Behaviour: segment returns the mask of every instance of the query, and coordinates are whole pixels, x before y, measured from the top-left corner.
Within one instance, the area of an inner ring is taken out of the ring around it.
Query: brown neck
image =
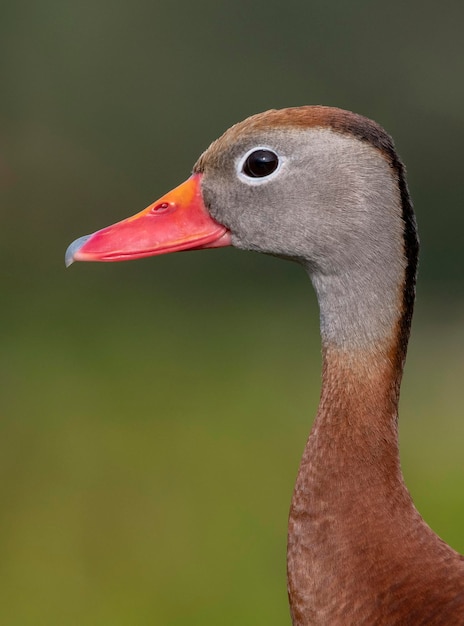
[[[328,346],[323,353],[323,381],[319,410],[304,452],[291,504],[288,540],[288,590],[294,626],[351,624],[362,625],[424,624],[429,623],[444,625],[464,623],[464,559],[438,538],[422,519],[413,504],[402,477],[398,451],[397,410],[404,349],[395,342],[390,350],[387,346],[350,354]]]
[[[334,602],[339,606],[341,594],[356,596],[355,588],[369,581],[361,579],[372,559],[378,559],[378,536],[386,532],[385,521],[404,513],[413,514],[414,509],[402,479],[398,453],[397,416],[398,394],[401,372],[393,351],[377,349],[354,354],[328,347],[324,350],[322,391],[318,413],[302,459],[292,501],[289,524],[288,555],[289,594],[294,624],[331,623]]]

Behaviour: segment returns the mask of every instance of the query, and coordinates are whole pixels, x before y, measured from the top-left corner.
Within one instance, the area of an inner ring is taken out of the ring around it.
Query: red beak
[[[204,204],[201,191],[201,174],[194,174],[185,182],[139,213],[118,223],[76,240],[67,248],[65,260],[67,266],[76,261],[119,261],[133,259],[183,250],[219,247],[231,245],[230,234],[228,229],[214,220],[209,214]]]

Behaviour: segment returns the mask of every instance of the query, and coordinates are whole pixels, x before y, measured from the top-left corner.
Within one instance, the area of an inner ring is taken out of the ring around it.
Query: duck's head
[[[218,247],[231,244],[239,248],[258,251],[301,261],[310,272],[320,299],[328,289],[341,297],[345,288],[353,289],[353,281],[358,281],[357,298],[364,287],[364,297],[374,303],[385,290],[397,293],[409,261],[405,248],[405,221],[413,221],[402,168],[389,137],[378,124],[361,116],[335,108],[307,106],[266,112],[251,117],[229,129],[204,152],[195,165],[191,178],[137,215],[78,240],[69,247],[66,256],[67,265],[76,260],[111,261],[132,259],[182,250]],[[373,267],[382,269],[381,273],[373,271]]]

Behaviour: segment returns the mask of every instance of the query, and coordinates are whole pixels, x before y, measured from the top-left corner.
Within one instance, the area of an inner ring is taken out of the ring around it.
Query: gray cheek
[[[220,192],[221,186],[217,184],[215,186],[213,183],[206,175],[202,182],[202,194],[204,203],[208,211],[213,218],[220,223],[230,228],[231,226],[227,219],[227,210],[226,212],[227,205],[224,206],[225,199]]]
[[[233,244],[243,248],[250,247],[254,249],[262,243],[265,230],[266,219],[265,212],[261,209],[262,203],[255,189],[249,188],[244,184],[234,178],[231,182],[230,178],[209,175],[205,177],[202,186],[203,198],[206,206],[212,217],[231,231]]]

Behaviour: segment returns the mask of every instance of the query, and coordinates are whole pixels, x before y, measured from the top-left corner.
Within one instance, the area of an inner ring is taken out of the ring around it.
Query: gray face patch
[[[230,229],[235,247],[287,257],[302,263],[310,275],[318,297],[321,316],[321,331],[324,342],[343,348],[365,348],[390,338],[401,312],[401,297],[406,262],[404,253],[402,216],[400,195],[394,171],[382,153],[371,145],[352,136],[329,129],[317,128],[279,128],[245,133],[222,145],[220,150],[211,148],[202,156],[203,180],[202,185],[205,201],[213,217]],[[251,184],[239,175],[237,166],[252,149],[263,145],[277,153],[282,162],[278,170],[258,184]]]

